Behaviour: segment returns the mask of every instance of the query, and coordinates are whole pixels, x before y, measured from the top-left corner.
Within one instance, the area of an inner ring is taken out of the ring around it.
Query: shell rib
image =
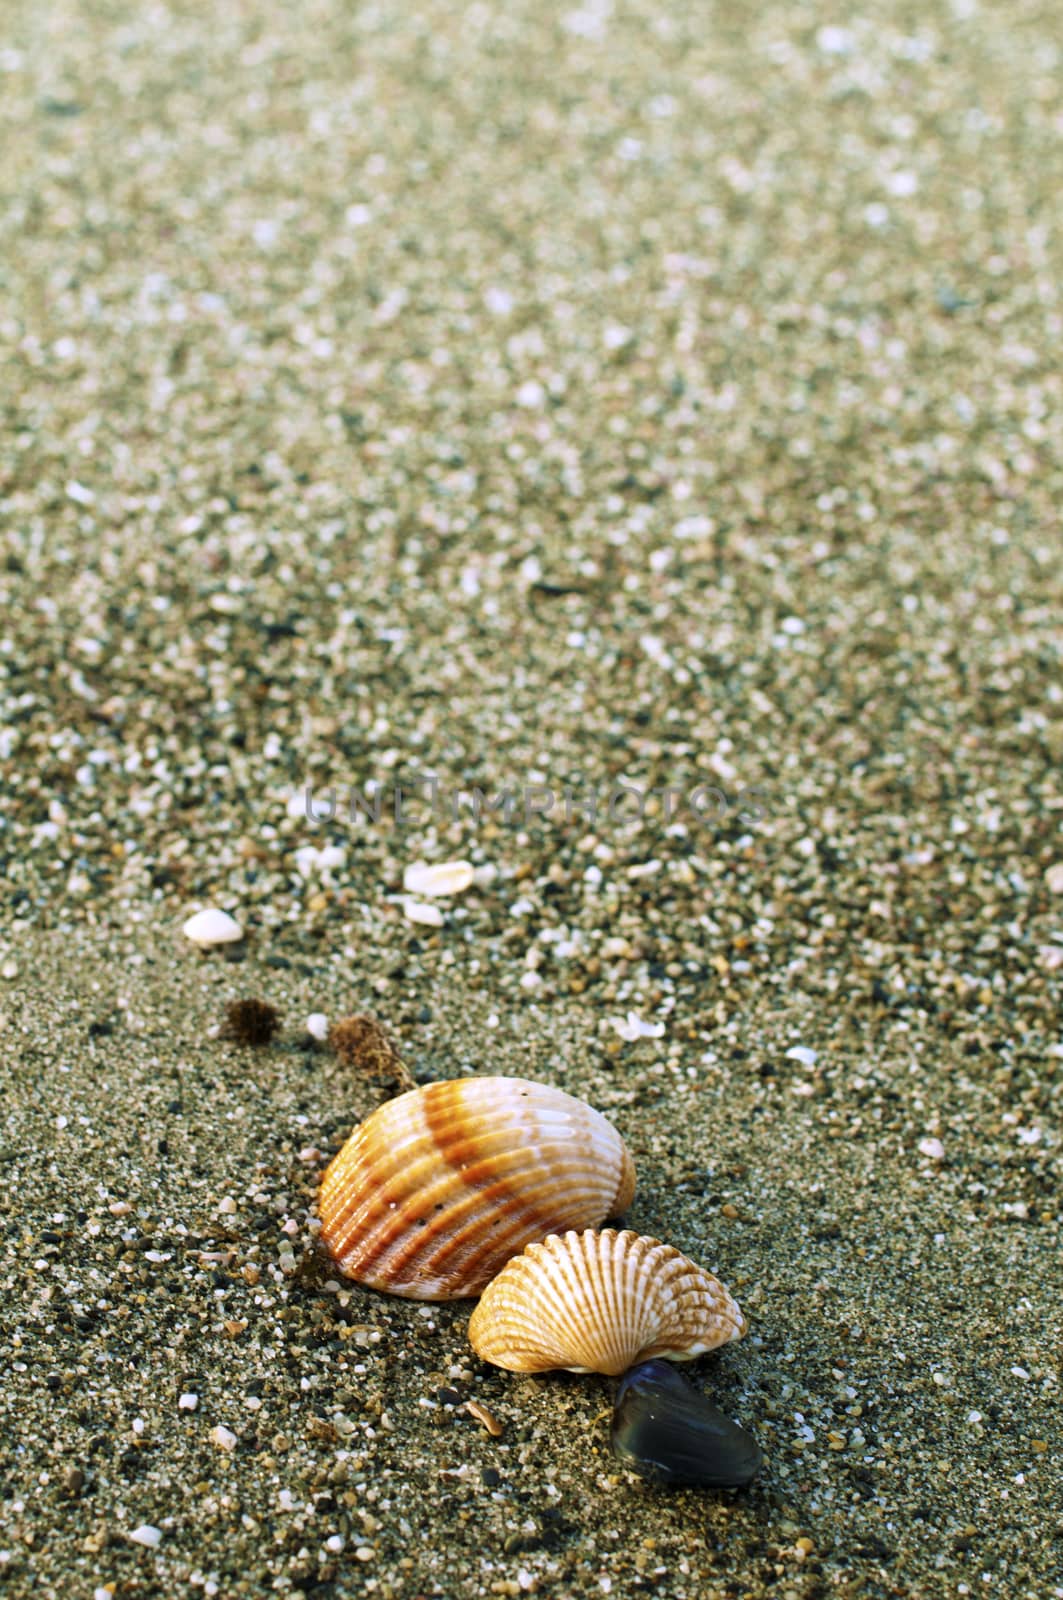
[[[560,1228],[590,1226],[625,1210],[634,1194],[635,1170],[622,1138],[607,1120],[587,1104],[555,1088],[517,1078],[489,1077],[435,1082],[386,1102],[353,1132],[324,1174],[319,1199],[323,1243],[345,1274],[373,1288],[416,1299],[449,1300],[477,1294],[528,1242]]]
[[[686,1361],[746,1333],[746,1320],[725,1286],[673,1247],[627,1230],[586,1231],[530,1244],[489,1285],[471,1319],[468,1336],[479,1357],[512,1371],[535,1372],[554,1368],[618,1375],[636,1363],[658,1357]]]

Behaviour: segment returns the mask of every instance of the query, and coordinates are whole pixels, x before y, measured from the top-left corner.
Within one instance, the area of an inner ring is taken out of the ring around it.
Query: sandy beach
[[[399,5],[18,4],[0,19],[0,1206],[0,1591],[11,1600],[659,1595],[664,1600],[1052,1600],[1063,1595],[1060,1138],[1063,819],[1061,254],[1056,213],[1063,175],[1056,17],[1036,0],[883,5],[859,15],[803,4],[742,8],[638,0]],[[631,1147],[639,1182],[626,1223],[677,1246],[731,1286],[750,1333],[685,1370],[764,1450],[760,1475],[737,1493],[654,1488],[625,1472],[608,1448],[613,1380],[564,1373],[522,1378],[479,1362],[465,1338],[471,1303],[420,1305],[342,1281],[318,1245],[315,1191],[327,1160],[391,1088],[310,1036],[310,1015],[378,1017],[416,1082],[502,1072],[558,1085],[605,1112]],[[226,1006],[254,996],[278,1008],[281,1032],[258,1047],[225,1036]],[[439,900],[403,888],[411,862],[470,861],[472,885]],[[201,951],[180,930],[210,906],[240,922],[240,940]]]

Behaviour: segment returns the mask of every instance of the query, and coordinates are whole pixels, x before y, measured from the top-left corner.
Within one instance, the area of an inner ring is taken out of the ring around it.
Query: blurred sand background
[[[9,4],[0,15],[0,1060],[2,1064],[0,1586],[7,1597],[642,1595],[709,1600],[1063,1595],[1060,1447],[1061,683],[1059,668],[1063,129],[1058,12],[1046,4],[717,5],[595,0],[403,4]],[[315,1252],[311,1202],[322,1163],[384,1091],[307,1043],[306,1014],[372,1010],[388,1025],[418,1078],[511,1070],[583,1093],[618,1124],[640,1169],[632,1219],[720,1272],[752,1318],[749,1339],[694,1366],[693,1378],[758,1435],[768,1460],[747,1494],[658,1493],[619,1472],[608,1451],[609,1382],[561,1375],[525,1380],[479,1366],[464,1339],[468,1306],[425,1308],[336,1285]],[[308,824],[300,787],[403,782],[429,772],[445,794],[544,785],[556,798],[545,817]],[[408,921],[402,870],[417,859],[470,858],[479,880],[431,926]],[[257,1051],[215,1036],[226,1002],[252,994],[282,1009],[281,1039]],[[203,956],[179,936],[186,915],[213,903],[239,916],[243,944]],[[606,803],[615,784],[677,791],[627,812]],[[473,1397],[504,1424],[494,1439],[463,1408]]]

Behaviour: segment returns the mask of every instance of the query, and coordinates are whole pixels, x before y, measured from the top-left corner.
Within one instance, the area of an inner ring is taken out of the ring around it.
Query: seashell
[[[611,1448],[622,1465],[656,1484],[683,1484],[722,1488],[748,1484],[762,1465],[762,1452],[753,1437],[724,1414],[665,1361],[651,1360],[626,1373],[618,1386],[611,1428]]]
[[[239,941],[243,938],[243,928],[230,914],[216,908],[207,908],[189,918],[182,927],[182,934],[201,949],[221,944]]]
[[[474,869],[470,861],[456,860],[428,865],[423,862],[412,863],[404,870],[403,887],[408,895],[430,898],[455,895],[464,892],[474,881]]]
[[[324,1174],[319,1200],[323,1242],[345,1275],[374,1288],[421,1300],[448,1300],[478,1294],[515,1254],[553,1229],[590,1226],[626,1209],[634,1193],[635,1171],[626,1146],[614,1127],[589,1105],[556,1088],[517,1078],[485,1077],[433,1083],[387,1101],[353,1132]]]
[[[469,1324],[469,1337],[478,1356],[513,1371],[534,1372],[555,1368],[618,1375],[637,1362],[656,1357],[689,1360],[745,1333],[746,1321],[725,1286],[671,1246],[627,1230],[584,1231],[531,1244],[490,1283]]]

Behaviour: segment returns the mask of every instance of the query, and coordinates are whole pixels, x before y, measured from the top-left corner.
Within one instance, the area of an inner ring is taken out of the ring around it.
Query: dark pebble
[[[762,1454],[755,1440],[690,1385],[665,1361],[653,1360],[631,1369],[619,1382],[611,1430],[613,1455],[627,1468],[656,1484],[683,1484],[722,1488],[748,1484],[761,1466]]]

